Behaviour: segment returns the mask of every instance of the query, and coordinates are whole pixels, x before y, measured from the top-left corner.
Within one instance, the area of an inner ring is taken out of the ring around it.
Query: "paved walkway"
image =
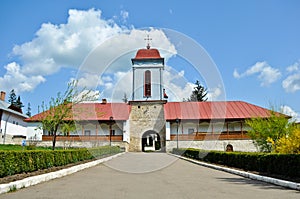
[[[238,176],[200,166],[174,157],[163,153],[127,153],[108,162],[59,179],[54,180],[14,192],[0,195],[0,198],[9,198],[36,199],[41,198],[45,199],[50,198],[60,199],[93,198],[172,198],[213,198],[232,199],[237,198],[250,199],[268,198],[272,199],[281,198],[300,198],[300,192],[248,179]]]

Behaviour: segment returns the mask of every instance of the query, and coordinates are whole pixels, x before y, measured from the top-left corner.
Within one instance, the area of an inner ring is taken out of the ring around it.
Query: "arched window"
[[[145,70],[144,79],[144,97],[151,97],[151,73],[148,69],[146,72]]]

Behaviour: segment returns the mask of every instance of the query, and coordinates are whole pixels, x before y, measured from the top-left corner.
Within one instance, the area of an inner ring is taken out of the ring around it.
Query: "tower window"
[[[144,97],[151,97],[151,73],[148,69],[146,72],[145,70],[144,85]]]

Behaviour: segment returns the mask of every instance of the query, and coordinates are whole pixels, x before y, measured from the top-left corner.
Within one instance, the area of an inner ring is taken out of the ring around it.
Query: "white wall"
[[[233,146],[233,150],[235,151],[252,152],[258,152],[258,150],[255,145],[254,145],[252,140],[204,140],[202,141],[179,141],[178,146],[180,148],[196,148],[198,149],[209,150],[226,151],[226,147],[229,143]],[[177,141],[167,141],[166,146],[166,150],[168,151],[172,151],[172,149],[177,147]]]
[[[43,130],[39,128],[41,125],[42,124],[38,122],[34,122],[32,123],[28,123],[27,126],[27,134],[26,138],[27,140],[31,140],[32,139],[41,141],[42,140]]]
[[[167,141],[170,140],[170,136],[171,132],[170,122],[166,122],[166,139]],[[177,134],[177,131],[176,132]]]
[[[161,96],[160,95],[161,92],[160,87],[160,72],[159,68],[157,68],[151,69],[151,65],[150,68],[144,69],[146,68],[136,68],[135,71],[135,88],[134,95],[135,100],[145,100],[146,98],[144,98],[144,74],[146,70],[152,71],[151,72],[151,97],[148,98],[150,100],[160,100]],[[163,74],[163,69],[162,72]]]
[[[92,121],[87,123],[85,122],[78,122],[77,125],[77,131],[78,135],[82,135],[82,130],[84,130],[84,132],[89,131],[92,133],[89,135],[109,135],[110,131],[110,127],[108,124],[104,123],[99,124],[97,121]],[[123,124],[122,122],[118,122],[114,124],[113,124],[111,128],[115,131],[115,135],[123,135]]]
[[[208,133],[215,132],[227,132],[227,122],[216,122],[210,123],[206,122],[202,122],[199,124],[198,125],[198,121],[194,122],[190,121],[183,121],[178,124],[178,134],[188,134],[189,130],[193,130],[195,132],[210,132]],[[241,123],[239,122],[229,122],[228,125],[228,130],[231,131],[241,131]],[[170,134],[172,135],[176,135],[177,133],[177,123],[173,122],[174,123],[170,123]],[[249,129],[249,127],[247,127],[243,122],[243,131],[245,131]]]
[[[4,134],[11,135],[21,135],[26,136],[27,130],[27,123],[26,123],[22,120],[26,118],[20,117],[20,116],[5,112],[3,112],[1,123],[1,134],[4,135]]]
[[[128,120],[124,122],[123,125],[123,141],[130,143],[130,133],[129,128],[130,130],[130,124]]]
[[[85,121],[83,122],[76,122],[76,129],[74,132],[70,132],[70,135],[87,135],[88,132],[90,136],[100,135],[109,135],[110,132],[109,127],[110,126],[105,123],[103,123],[99,124],[98,121],[88,121],[90,122]],[[123,122],[118,122],[112,125],[112,130],[116,131],[115,132],[115,135],[123,135]],[[63,135],[63,134],[59,128],[57,135]],[[48,135],[47,131],[43,133],[46,135]]]

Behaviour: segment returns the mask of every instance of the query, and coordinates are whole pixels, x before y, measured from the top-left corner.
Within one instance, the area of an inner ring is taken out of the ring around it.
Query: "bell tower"
[[[129,101],[131,108],[129,119],[129,126],[130,138],[128,151],[145,151],[150,150],[161,151],[165,151],[166,142],[165,139],[165,129],[164,108],[164,104],[168,102],[163,99],[163,84],[162,75],[164,68],[164,58],[161,57],[159,52],[156,48],[151,48],[149,42],[151,40],[148,35],[146,39],[148,42],[146,48],[138,50],[135,57],[131,59],[132,63],[133,76],[132,95],[132,101]]]
[[[148,34],[146,39],[148,42],[146,49],[139,49],[136,54],[135,58],[131,59],[132,61],[133,78],[132,93],[132,101],[158,100],[163,100],[163,90],[162,86],[163,82],[162,77],[162,72],[164,69],[164,58],[161,57],[159,52],[156,48],[151,48],[149,42],[151,39]]]

